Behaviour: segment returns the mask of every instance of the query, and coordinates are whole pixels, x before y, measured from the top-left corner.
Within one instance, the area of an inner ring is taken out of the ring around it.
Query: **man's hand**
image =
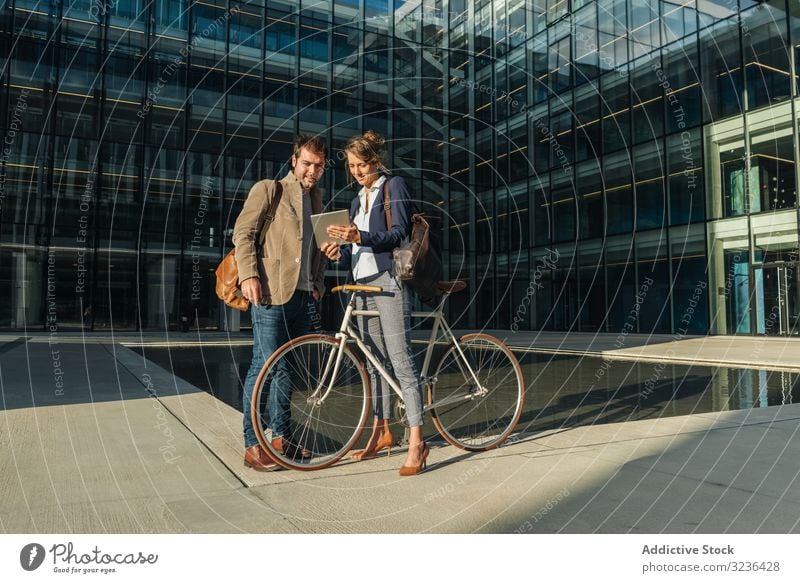
[[[242,295],[253,304],[259,304],[262,297],[262,291],[259,278],[257,277],[251,277],[241,283]]]
[[[311,292],[312,297],[316,303],[317,302],[319,301],[321,296],[319,290],[316,289],[318,288],[313,288]]]
[[[354,223],[348,226],[342,225],[330,225],[326,230],[329,236],[335,237],[351,243],[355,243],[359,244],[361,241],[360,232]]]
[[[321,245],[320,249],[323,254],[331,260],[336,261],[340,259],[341,254],[340,250],[340,246],[338,243],[331,241],[327,241]]]

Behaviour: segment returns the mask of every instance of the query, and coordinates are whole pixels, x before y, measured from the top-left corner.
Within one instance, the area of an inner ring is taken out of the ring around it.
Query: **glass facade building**
[[[329,206],[346,209],[355,191],[347,182],[338,149],[353,134],[371,128],[387,136],[392,169],[406,177],[424,210],[440,223],[447,275],[469,279],[469,292],[450,298],[449,319],[456,327],[675,334],[798,334],[800,311],[798,260],[798,161],[800,5],[797,1],[709,0],[319,0],[298,2],[217,0],[0,0],[0,134],[0,329],[168,330],[186,326],[215,330],[226,326],[225,308],[215,297],[213,269],[230,246],[231,229],[252,183],[286,173],[293,135],[301,131],[325,136],[331,147],[331,163],[323,179]]]

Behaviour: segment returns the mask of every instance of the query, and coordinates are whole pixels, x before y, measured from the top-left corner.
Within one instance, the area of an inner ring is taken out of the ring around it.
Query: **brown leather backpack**
[[[239,278],[238,267],[235,258],[235,247],[225,256],[216,269],[216,285],[215,290],[218,297],[228,306],[241,311],[247,311],[250,303],[242,294]],[[266,215],[262,232],[258,240],[263,240],[263,235],[273,221],[279,203],[282,195],[282,185],[279,181],[275,181],[275,192]]]
[[[416,212],[411,214],[411,231],[408,238],[408,242],[393,250],[393,262],[396,275],[417,294],[423,303],[430,306],[435,306],[437,302],[439,293],[437,285],[442,276],[443,269],[440,255],[431,232],[430,226],[423,213]],[[388,177],[383,186],[384,198],[384,207],[388,231],[392,226],[389,184]]]

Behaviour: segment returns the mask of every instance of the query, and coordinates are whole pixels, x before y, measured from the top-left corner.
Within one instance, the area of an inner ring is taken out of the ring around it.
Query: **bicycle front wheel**
[[[467,334],[446,349],[436,369],[435,382],[428,388],[428,398],[434,424],[442,436],[454,446],[471,451],[481,451],[491,449],[501,444],[513,431],[521,415],[524,402],[524,381],[520,365],[511,350],[497,338],[484,334]]]
[[[252,415],[255,432],[262,447],[276,462],[287,468],[301,470],[315,470],[330,466],[344,456],[356,442],[364,429],[370,402],[369,381],[363,365],[345,343],[339,359],[340,340],[325,335],[307,335],[290,341],[275,352],[262,369],[255,386],[252,398]],[[281,443],[282,449],[273,444],[270,417],[270,403],[273,411],[281,415],[289,414],[288,431],[284,430]]]

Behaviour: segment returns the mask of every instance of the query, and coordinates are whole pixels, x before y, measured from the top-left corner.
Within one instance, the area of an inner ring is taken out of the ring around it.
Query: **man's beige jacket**
[[[260,277],[263,297],[262,303],[280,305],[287,303],[297,288],[300,274],[303,233],[302,185],[291,170],[281,181],[283,192],[272,224],[264,231],[265,220],[276,187],[273,180],[261,180],[252,187],[234,226],[233,241],[240,283],[252,277]],[[322,254],[316,247],[312,253],[312,270],[314,286],[322,295],[324,291],[324,263]],[[322,191],[315,187],[310,190],[312,213],[317,214],[322,212]]]

